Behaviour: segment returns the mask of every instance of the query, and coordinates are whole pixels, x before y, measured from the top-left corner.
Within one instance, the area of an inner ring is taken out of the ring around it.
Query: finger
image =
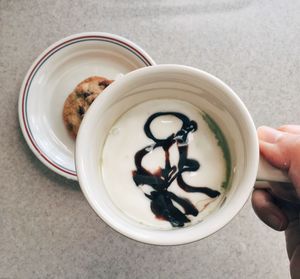
[[[288,225],[288,219],[287,217],[281,209],[275,204],[271,195],[271,194],[264,190],[263,190],[258,189],[253,191],[252,196],[252,205],[254,210],[257,215],[265,224],[278,231],[282,231],[286,229]]]
[[[287,169],[290,167],[292,158],[294,163],[296,162],[298,163],[297,167],[300,167],[300,161],[299,156],[295,156],[300,154],[300,134],[292,134],[285,132],[266,126],[258,127],[257,133],[260,140],[260,151],[267,161],[277,167],[283,169]],[[290,127],[288,125],[281,127]]]
[[[257,133],[260,140],[265,142],[272,143],[276,143],[281,136],[282,136],[284,132],[278,130],[267,126],[262,126],[257,129]]]
[[[273,144],[261,141],[259,144],[260,148],[260,152],[263,157],[272,165],[277,168],[287,171],[290,178],[295,188],[297,194],[298,200],[300,197],[300,156],[300,146],[292,147],[295,145],[292,141],[290,144],[286,141],[281,143]]]
[[[279,200],[293,204],[295,204],[300,205],[300,201],[298,197],[297,193],[293,184],[289,183],[260,181],[257,181],[255,184],[254,189],[263,189],[268,191],[272,196],[276,200],[274,201]]]
[[[260,140],[259,144],[260,148],[260,151],[264,158],[268,161],[274,166],[283,169],[288,169],[290,161],[286,153],[286,150],[281,147],[278,143],[284,138],[282,137],[286,137],[285,132],[279,131],[273,128],[265,126],[262,126],[257,129],[258,136]]]
[[[258,128],[258,135],[260,139],[260,150],[261,154],[269,163],[278,168],[283,169],[288,171],[289,176],[295,187],[295,188],[299,198],[300,196],[300,135],[286,133],[266,126]]]
[[[277,130],[288,133],[293,134],[300,135],[300,125],[282,125],[284,126],[280,126]]]
[[[283,150],[279,144],[270,143],[265,141],[260,141],[259,143],[260,151],[261,155],[271,164],[276,167],[284,170],[288,170],[290,166],[291,160],[290,162],[290,157],[284,148]]]
[[[254,189],[260,190],[264,190],[270,194],[272,198],[272,202],[283,212],[288,219],[289,222],[293,221],[299,217],[300,205],[300,201],[293,185],[289,183],[267,182],[263,181],[259,181],[255,183]]]
[[[269,184],[271,185],[270,186],[269,191],[271,191],[272,196],[278,199],[297,205],[300,205],[300,201],[298,197],[297,193],[293,184],[289,183],[285,183],[273,182]]]

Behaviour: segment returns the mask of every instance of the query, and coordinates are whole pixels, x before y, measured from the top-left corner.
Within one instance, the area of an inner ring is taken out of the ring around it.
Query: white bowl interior
[[[77,141],[76,162],[80,185],[88,201],[101,218],[118,231],[134,239],[148,243],[165,245],[186,243],[205,237],[219,229],[232,219],[246,202],[256,177],[258,160],[258,148],[255,130],[252,120],[245,107],[236,95],[224,84],[210,75],[203,72],[186,67],[173,65],[167,66],[162,65],[136,71],[128,75],[114,84],[101,96],[94,103],[85,117],[81,127]],[[211,116],[221,128],[228,142],[231,152],[233,173],[230,190],[226,193],[226,199],[220,209],[211,214],[203,221],[195,225],[179,229],[161,230],[149,227],[138,223],[128,217],[113,204],[104,186],[101,171],[101,154],[108,132],[118,118],[132,107],[140,103],[152,99],[175,99],[189,102]]]

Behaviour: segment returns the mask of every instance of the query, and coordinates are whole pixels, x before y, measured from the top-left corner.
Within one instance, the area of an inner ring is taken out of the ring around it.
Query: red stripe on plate
[[[84,39],[89,39],[96,38],[112,40],[127,46],[129,48],[133,50],[146,61],[149,65],[149,66],[152,65],[148,59],[138,50],[130,45],[120,40],[113,38],[105,36],[102,36],[92,35],[90,36],[82,36],[74,38],[71,39],[63,42],[51,49],[44,55],[43,55],[35,65],[27,78],[23,92],[22,101],[22,116],[25,129],[30,141],[33,146],[42,157],[50,164],[54,167],[61,171],[71,175],[76,176],[76,173],[73,172],[60,167],[49,159],[39,148],[36,144],[30,132],[29,131],[27,124],[25,120],[25,100],[26,92],[28,88],[29,81],[31,80],[32,76],[36,69],[40,64],[50,53],[54,51],[58,48],[64,45],[77,40]]]

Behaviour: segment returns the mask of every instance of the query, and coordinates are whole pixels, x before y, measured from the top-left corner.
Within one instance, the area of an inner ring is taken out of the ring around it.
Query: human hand
[[[278,129],[274,129],[269,127],[260,127],[258,130],[258,135],[260,142],[260,151],[262,156],[273,166],[287,171],[290,178],[293,184],[283,183],[256,183],[252,196],[252,202],[253,208],[258,217],[266,224],[272,228],[279,231],[285,231],[287,250],[290,261],[290,270],[292,279],[300,278],[300,226],[299,222],[300,206],[300,126],[294,125],[285,125]]]

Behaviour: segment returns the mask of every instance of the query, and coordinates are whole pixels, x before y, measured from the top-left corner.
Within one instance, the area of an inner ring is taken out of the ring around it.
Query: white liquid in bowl
[[[225,196],[226,188],[229,181],[230,169],[230,158],[220,143],[220,139],[209,124],[207,117],[212,121],[207,115],[189,103],[177,100],[167,99],[147,101],[136,106],[125,113],[115,122],[106,139],[100,164],[104,183],[107,190],[114,204],[125,214],[139,223],[161,229],[166,229],[179,226],[185,226],[196,223],[202,220],[213,211],[220,206]],[[171,219],[165,218],[168,213],[161,203],[171,202]],[[183,222],[171,221],[173,214],[176,218],[176,212],[188,221]],[[156,179],[163,182],[164,190],[158,190],[159,186],[150,184]],[[186,171],[195,161],[199,163],[199,169],[191,171]],[[186,117],[191,125],[184,126],[181,114]],[[193,207],[193,214],[186,208],[183,200]],[[145,125],[150,117],[158,113],[163,113],[152,118],[146,130]],[[206,187],[203,192],[192,191],[196,187]],[[161,145],[161,141],[167,142],[168,137],[170,142],[168,148]],[[207,195],[206,190],[212,193],[218,193],[218,195],[213,194]],[[197,125],[193,128],[186,128],[193,126],[194,121]],[[188,190],[184,189],[183,184],[188,186]],[[181,138],[185,132],[186,139]],[[136,155],[138,151],[140,155]]]

